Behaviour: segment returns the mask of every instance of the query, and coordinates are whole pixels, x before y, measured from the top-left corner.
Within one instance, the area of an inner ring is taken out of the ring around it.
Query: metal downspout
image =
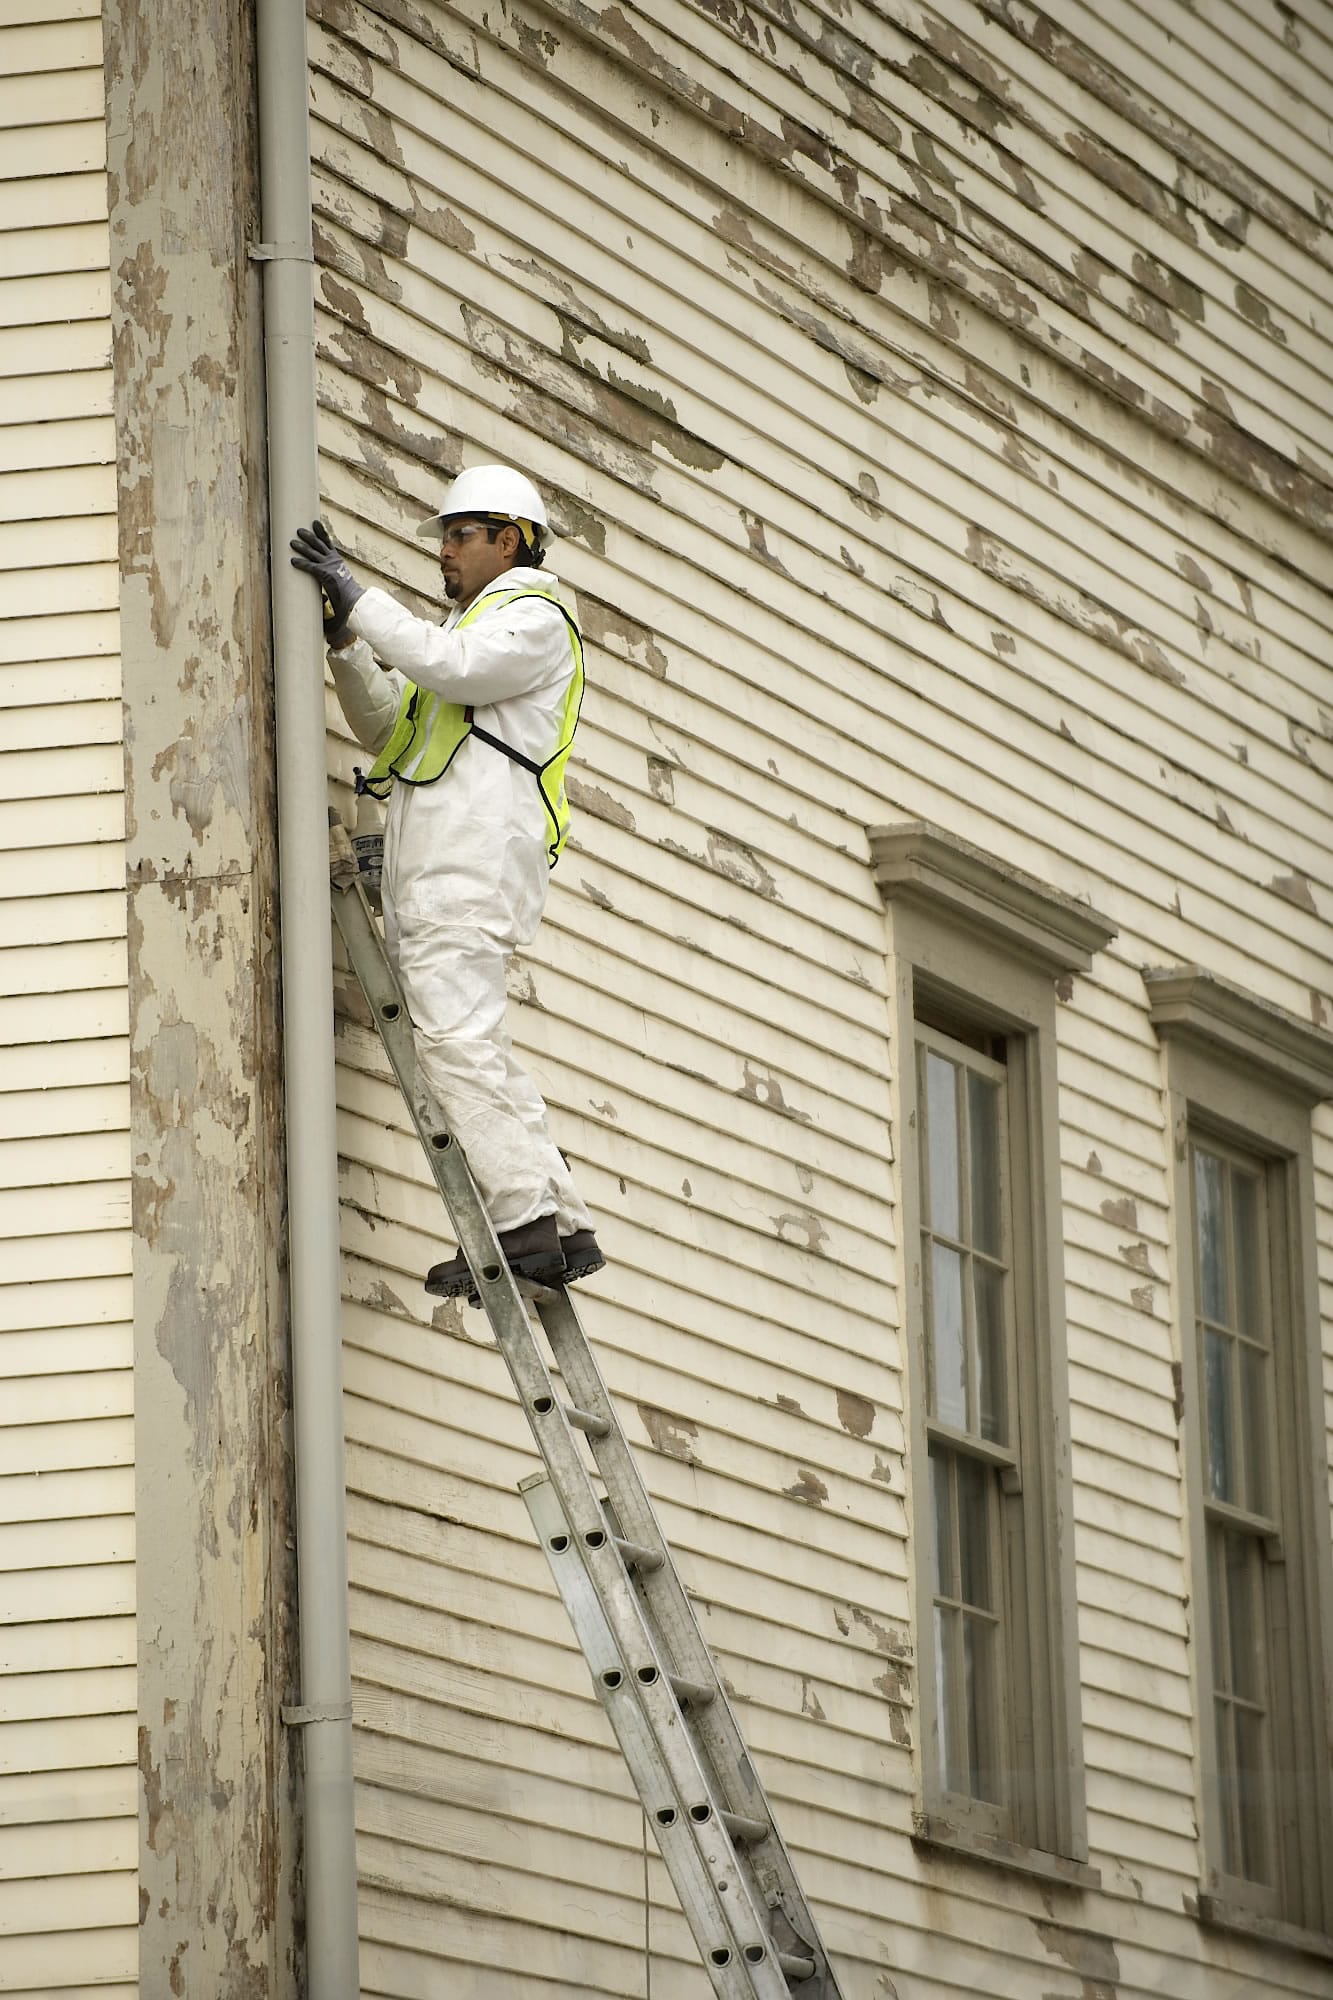
[[[314,591],[288,563],[288,536],[318,513],[313,286],[306,25],[303,0],[255,0],[263,243],[253,251],[263,266],[283,1000],[293,1415],[297,1497],[300,1706],[286,1715],[300,1730],[303,1749],[307,1992],[313,2000],[360,2000],[345,1516],[330,895],[328,874],[323,649]]]

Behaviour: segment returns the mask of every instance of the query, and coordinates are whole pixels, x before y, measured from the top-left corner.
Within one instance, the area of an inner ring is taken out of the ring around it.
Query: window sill
[[[1213,1894],[1199,1893],[1194,1910],[1201,1924],[1235,1933],[1297,1953],[1333,1963],[1333,1937],[1255,1913]]]
[[[997,1837],[960,1828],[938,1814],[913,1813],[913,1845],[920,1851],[943,1853],[1030,1876],[1043,1882],[1078,1889],[1100,1889],[1102,1882],[1100,1871],[1087,1863],[1013,1843]]]

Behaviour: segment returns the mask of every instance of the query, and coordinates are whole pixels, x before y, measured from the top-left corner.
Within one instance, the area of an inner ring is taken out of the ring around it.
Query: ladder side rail
[[[563,1379],[576,1405],[609,1420],[605,1435],[589,1437],[590,1446],[617,1514],[622,1533],[630,1541],[667,1552],[668,1545],[634,1455],[616,1415],[612,1398],[572,1301],[564,1291],[539,1302],[538,1312]],[[639,1578],[639,1586],[648,1598],[679,1673],[723,1692],[711,1653],[673,1561],[667,1560],[656,1570]],[[743,1800],[735,1801],[736,1810],[747,1810]]]
[[[614,1419],[604,1436],[590,1438],[590,1445],[626,1539],[667,1552],[668,1544],[632,1450],[614,1414],[614,1406],[598,1364],[568,1294],[558,1294],[537,1308],[563,1379],[578,1406]],[[673,1560],[667,1560],[657,1569],[636,1579],[679,1675],[709,1687],[714,1699],[696,1707],[694,1722],[706,1741],[715,1740],[721,1766],[738,1788],[728,1802],[733,1810],[764,1818],[766,1803],[737,1726],[709,1729],[706,1720],[727,1699],[714,1660]]]
[[[715,1890],[704,1838],[691,1826],[672,1785],[671,1776],[622,1667],[621,1657],[597,1592],[569,1532],[553,1485],[543,1472],[521,1481],[520,1489],[591,1674],[596,1695],[611,1724],[681,1906],[719,2000],[790,2000],[790,1991],[762,1917],[756,1910],[750,1950],[764,1949],[762,1961],[745,1957],[744,1945],[738,1945],[733,1920],[738,1915]],[[725,1841],[724,1828],[716,1820],[709,1830]]]
[[[699,1823],[691,1814],[706,1807],[709,1822],[717,1822],[724,1851],[715,1868],[719,1892],[733,1906],[755,1908],[749,1886],[718,1815],[732,1803],[717,1794],[715,1776],[685,1729],[650,1624],[607,1529],[600,1496],[541,1354],[523,1298],[495,1240],[495,1234],[464,1157],[446,1127],[424,1123],[418,1106],[414,1047],[407,1007],[358,882],[346,888],[334,883],[334,912],[355,970],[374,1012],[437,1186],[478,1281],[479,1294],[547,1472],[577,1539],[580,1556],[610,1622],[626,1674],[672,1778],[683,1816],[697,1833]],[[670,1561],[659,1532],[652,1544]],[[538,1296],[547,1301],[564,1295],[550,1292]],[[611,1425],[620,1428],[607,1401]]]
[[[572,1302],[564,1292],[539,1302],[538,1310],[566,1386],[580,1407],[613,1418],[606,1435],[589,1439],[624,1536],[634,1542],[661,1549],[666,1559],[658,1569],[636,1575],[636,1585],[671,1658],[672,1670],[713,1690],[712,1700],[690,1706],[688,1721],[711,1762],[730,1810],[767,1823],[770,1833],[747,1848],[746,1859],[767,1896],[779,1890],[794,1928],[822,1959],[817,1928],[693,1606],[682,1583],[632,1451],[614,1415],[613,1403]],[[837,2000],[831,1972],[824,1988],[829,2000]]]

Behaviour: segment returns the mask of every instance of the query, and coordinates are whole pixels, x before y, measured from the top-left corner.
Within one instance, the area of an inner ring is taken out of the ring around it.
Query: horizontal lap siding
[[[124,866],[115,496],[100,18],[96,6],[16,3],[0,27],[0,164],[9,197],[0,243],[0,836],[5,853],[0,908],[0,1719],[0,1991],[18,1995],[134,1992],[137,1984],[133,1451]]]
[[[865,827],[928,818],[1107,913],[1120,933],[1059,1007],[1059,1075],[1083,1719],[1091,1848],[1105,1885],[1069,1921],[1115,1941],[1117,1995],[1333,1994],[1321,1967],[1202,1935],[1181,1909],[1198,1884],[1186,1543],[1175,1398],[1168,1134],[1140,967],[1192,960],[1316,1021],[1330,996],[1329,345],[1333,258],[1314,190],[1327,159],[1330,47],[1311,20],[1202,0],[1165,43],[1146,8],[1042,16],[1002,1],[839,5],[456,8],[322,0],[310,28],[323,485],[327,513],[362,572],[429,609],[437,576],[411,529],[461,463],[512,458],[546,490],[590,645],[571,835],[542,931],[511,980],[513,1027],[597,1213],[612,1260],[582,1308],[853,2000],[961,1995],[1073,1995],[1082,1981],[1037,1889],[914,1854],[912,1664],[885,932]],[[338,1039],[364,1990],[641,1994],[647,1976],[641,1823],[513,1491],[533,1454],[479,1316],[425,1299],[419,1277],[450,1241],[373,1034],[343,972]],[[655,1855],[648,1858],[646,1923],[653,1995],[705,1991]],[[1333,1283],[1332,1121],[1316,1115],[1322,1276]],[[330,767],[344,811],[355,750],[330,699]]]

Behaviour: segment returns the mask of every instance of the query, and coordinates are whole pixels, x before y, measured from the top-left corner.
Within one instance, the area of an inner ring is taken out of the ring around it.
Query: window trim
[[[1333,1786],[1321,1748],[1329,1736],[1333,1677],[1333,1549],[1328,1532],[1327,1463],[1317,1264],[1312,1109],[1333,1095],[1333,1036],[1195,966],[1145,969],[1150,1015],[1162,1046],[1172,1150],[1172,1279],[1184,1408],[1182,1425],[1191,1603],[1199,1607],[1192,1630],[1197,1798],[1200,1806],[1200,1915],[1206,1920],[1313,1939],[1333,1935]],[[1311,1788],[1296,1841],[1298,1881],[1283,1880],[1286,1905],[1275,1911],[1272,1896],[1221,1868],[1223,1846],[1214,1727],[1214,1672],[1208,1580],[1201,1367],[1198,1349],[1191,1141],[1196,1136],[1239,1148],[1265,1163],[1270,1183],[1271,1253],[1290,1318],[1275,1387],[1282,1467],[1285,1565],[1296,1577],[1303,1642],[1293,1672],[1303,1740],[1314,1745]]]
[[[871,853],[891,928],[895,1118],[900,1207],[908,1460],[909,1557],[921,1668],[917,1676],[917,1839],[923,1850],[948,1846],[1011,1866],[1088,1885],[1096,1877],[1088,1862],[1073,1516],[1056,1049],[1056,979],[1087,968],[1116,932],[1098,913],[924,821],[870,830]],[[1039,1333],[1036,1360],[1024,1389],[1024,1559],[1028,1575],[1056,1578],[1048,1617],[1023,1620],[1035,1717],[1049,1716],[1046,1738],[1034,1759],[1035,1793],[1027,1809],[1032,1838],[1020,1842],[994,1838],[991,1810],[979,1801],[976,1814],[940,1783],[933,1644],[933,1583],[927,1560],[930,1487],[917,1169],[906,1157],[916,1132],[916,1023],[933,1005],[1007,1036],[1014,1048],[1014,1113],[1024,1121],[1032,1227],[1015,1231],[1015,1256],[1029,1259],[1025,1276]]]

